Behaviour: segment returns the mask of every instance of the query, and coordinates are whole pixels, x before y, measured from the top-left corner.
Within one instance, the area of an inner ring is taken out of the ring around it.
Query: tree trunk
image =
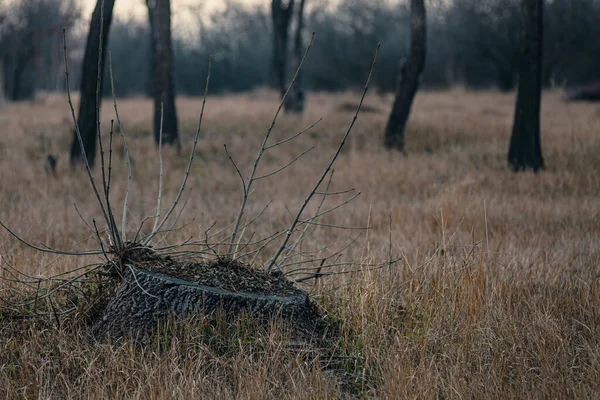
[[[244,314],[265,322],[275,319],[281,319],[291,323],[293,330],[299,333],[310,332],[318,329],[321,319],[318,309],[310,300],[307,293],[299,289],[294,288],[285,293],[263,293],[231,291],[217,287],[200,284],[159,273],[132,267],[127,270],[114,297],[110,300],[99,319],[95,321],[92,328],[94,336],[99,339],[109,338],[117,341],[125,337],[142,342],[146,341],[157,324],[166,322],[173,315],[183,320],[191,318],[213,318],[217,312],[222,311],[229,319]]]
[[[4,78],[4,63],[2,59],[0,57],[0,107],[4,105],[6,101],[5,91]]]
[[[272,0],[273,43],[273,55],[272,66],[275,86],[279,91],[282,98],[286,91],[286,74],[288,65],[287,61],[288,46],[289,24],[292,14],[294,6],[294,0],[289,0],[286,7],[281,0]]]
[[[541,90],[543,47],[543,0],[522,0],[521,9],[521,55],[517,96],[514,121],[508,156],[509,165],[516,171],[531,169],[536,172],[544,167],[540,141],[540,112]]]
[[[296,31],[294,37],[294,48],[292,58],[292,65],[295,71],[298,69],[302,59],[303,49],[303,43],[302,39],[304,27],[304,10],[305,0],[301,0],[298,9]],[[302,71],[298,71],[298,75],[294,86],[292,87],[285,104],[285,112],[291,112],[301,113],[304,111],[305,101],[305,94],[302,85]]]
[[[171,29],[171,19],[170,0],[147,0],[151,35],[151,88],[154,101],[154,131],[155,141],[158,146],[160,140],[161,120],[161,103],[163,106],[162,143],[180,147],[177,116],[175,104],[175,91]]]
[[[426,16],[424,0],[411,0],[411,17],[410,21],[411,33],[411,45],[409,58],[407,62],[401,65],[399,77],[399,82],[392,110],[386,127],[384,143],[387,148],[404,151],[404,136],[413,100],[416,92],[418,88],[425,64],[426,54]]]
[[[100,104],[97,104],[101,97],[103,72],[105,68],[106,51],[113,11],[114,0],[98,0],[91,18],[82,67],[80,90],[80,99],[78,119],[78,124],[82,139],[85,152],[89,165],[93,166],[96,153],[97,133],[97,123],[99,119]],[[70,155],[71,166],[83,162],[82,153],[76,132],[74,132]],[[99,63],[100,31],[102,30],[102,59]],[[99,93],[96,92],[99,86]],[[100,65],[101,71],[98,71]]]
[[[11,100],[16,101],[33,97],[34,91],[32,82],[27,79],[31,77],[31,71],[28,65],[32,60],[35,54],[33,43],[25,41],[18,44],[17,50],[14,53],[14,66],[12,78],[12,87],[9,96]]]

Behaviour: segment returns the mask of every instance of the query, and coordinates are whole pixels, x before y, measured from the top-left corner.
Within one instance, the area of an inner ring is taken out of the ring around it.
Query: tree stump
[[[93,324],[92,331],[95,338],[117,340],[127,337],[131,339],[145,341],[152,330],[158,323],[166,321],[169,316],[175,316],[183,320],[196,317],[212,317],[218,312],[224,312],[229,318],[245,314],[261,322],[267,322],[278,318],[289,324],[293,331],[312,335],[318,328],[322,318],[315,304],[310,301],[307,292],[294,287],[292,283],[279,274],[272,274],[252,270],[239,264],[229,264],[216,262],[211,264],[179,264],[172,262],[167,269],[179,268],[185,277],[193,277],[193,271],[200,271],[203,276],[196,276],[202,282],[208,278],[208,284],[191,281],[163,273],[165,267],[155,268],[128,266],[114,297],[110,300],[101,315]],[[232,284],[232,275],[236,281]]]

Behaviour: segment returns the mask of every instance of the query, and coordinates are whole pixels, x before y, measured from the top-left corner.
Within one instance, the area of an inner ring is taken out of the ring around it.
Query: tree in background
[[[114,5],[114,0],[97,0],[90,22],[82,68],[80,91],[80,99],[78,119],[78,124],[85,152],[89,165],[93,166],[96,154],[97,136],[97,121],[99,121],[100,105],[103,72],[105,68],[106,51]],[[71,145],[70,160],[72,166],[83,162],[82,153],[76,131]],[[100,44],[103,51],[99,52]],[[102,44],[100,40],[102,36]]]
[[[164,108],[162,127],[162,143],[180,147],[177,116],[175,104],[175,92],[173,51],[171,31],[171,15],[170,0],[146,0],[149,13],[151,44],[151,89],[154,102],[154,133],[156,144],[159,144],[161,125],[161,103]]]
[[[3,66],[1,62],[0,65],[0,107],[2,107],[6,101],[6,96],[4,93],[4,64]]]
[[[75,4],[74,0],[26,0],[4,1],[0,0],[0,65],[1,81],[5,82],[2,88],[8,100],[21,100],[33,97],[36,91],[42,90],[51,91],[63,90],[64,86],[63,40],[62,33],[65,28],[70,36],[71,30],[79,18],[79,11]]]
[[[399,81],[393,106],[385,131],[384,143],[387,148],[400,151],[404,151],[404,136],[413,100],[419,85],[422,74],[425,66],[426,52],[426,16],[424,0],[411,0],[411,17],[410,21],[411,31],[411,43],[409,59],[401,62],[399,77]]]
[[[311,2],[306,14],[306,29],[317,33],[310,55],[310,62],[306,63],[303,69],[303,84],[306,89],[331,91],[362,90],[364,83],[364,75],[371,65],[373,50],[379,41],[383,43],[378,57],[376,70],[373,76],[372,84],[380,92],[392,92],[396,90],[398,60],[409,51],[408,37],[410,14],[409,7],[405,2],[374,0],[341,0],[334,4],[318,1]]]
[[[0,56],[0,108],[6,101],[5,89],[4,78],[4,63],[2,58]],[[0,2],[0,6],[3,6],[0,9],[0,26],[5,27],[6,25],[7,15],[5,15],[4,5],[3,2]],[[4,29],[0,29],[0,44],[3,38],[6,33]]]
[[[286,74],[288,65],[287,61],[288,57],[288,42],[290,21],[293,14],[294,4],[294,0],[288,0],[286,5],[282,0],[272,0],[271,6],[273,38],[273,44],[272,67],[274,79],[274,84],[276,88],[280,93],[282,98],[286,91]]]
[[[461,74],[461,80],[470,86],[477,87],[494,86],[502,91],[509,91],[514,89],[518,70],[519,54],[519,0],[453,0],[447,11],[445,21],[445,33],[447,46],[453,49],[453,69]]]
[[[292,67],[296,70],[298,69],[302,59],[304,46],[302,40],[304,28],[304,12],[305,0],[300,0],[298,7],[296,29],[294,36],[294,47],[292,55]],[[298,75],[296,81],[289,94],[286,102],[284,105],[286,112],[294,112],[301,113],[304,111],[305,103],[305,94],[302,85],[302,71],[298,71]]]
[[[543,47],[543,0],[522,0],[521,11],[521,57],[519,71],[517,97],[514,121],[508,156],[508,161],[513,170],[518,171],[530,169],[536,171],[545,167],[541,151],[540,136],[540,111]]]
[[[374,45],[379,41],[383,42],[372,84],[379,92],[388,93],[397,90],[398,59],[410,52],[410,2],[382,0],[312,0],[303,11],[305,30],[318,32],[308,61],[303,68],[301,81],[303,91],[334,91],[361,90],[365,72],[368,68]],[[476,89],[514,89],[517,81],[520,55],[519,34],[520,0],[429,0],[427,4],[427,60],[420,88],[446,88],[458,85]],[[274,83],[271,67],[265,68],[265,60],[271,60],[273,53],[272,4],[227,2],[227,6],[211,10],[194,9],[197,24],[189,24],[172,36],[176,93],[201,97],[204,83],[198,77],[206,74],[206,58],[213,54],[212,93],[227,93],[251,90]],[[6,100],[31,98],[37,91],[60,90],[64,89],[64,66],[62,62],[62,26],[67,28],[72,69],[71,87],[78,91],[87,29],[68,29],[79,19],[78,0],[0,0],[0,15],[7,16],[0,24],[0,56],[3,66]],[[595,21],[600,13],[600,0],[551,0],[544,3],[544,60],[542,85],[572,89],[595,87],[600,80],[600,25]],[[150,38],[148,21],[135,18],[118,20],[116,15],[111,24],[108,47],[115,61],[114,80],[120,96],[150,93]],[[296,21],[300,0],[296,0],[289,28],[289,52],[294,53]],[[286,70],[288,81],[294,66],[291,55]],[[110,96],[110,85],[104,84],[104,94]],[[33,55],[25,61],[16,62],[26,54]],[[28,44],[35,44],[35,51],[29,53]],[[190,12],[181,7],[176,11],[181,14]]]
[[[0,61],[0,108],[6,101],[6,99],[4,91],[4,78],[3,65]]]
[[[4,64],[2,59],[0,56],[0,107],[4,104],[6,100],[5,94],[4,73]],[[7,17],[4,13],[4,6],[0,10],[0,26],[4,27],[6,25],[6,21]],[[4,30],[0,30],[0,42],[5,34]],[[5,5],[0,1],[0,7]]]

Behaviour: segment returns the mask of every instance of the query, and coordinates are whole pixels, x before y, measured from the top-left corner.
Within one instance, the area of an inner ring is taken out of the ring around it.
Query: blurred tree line
[[[317,36],[303,75],[304,87],[308,90],[344,90],[362,87],[376,43],[381,40],[382,47],[373,85],[381,92],[395,91],[400,60],[408,55],[410,14],[407,1],[377,0],[342,0],[338,2],[312,0],[307,2],[305,15],[306,33],[316,32]],[[428,28],[427,62],[421,86],[428,88],[442,88],[458,85],[476,89],[493,88],[512,91],[517,81],[519,52],[519,0],[428,0]],[[206,15],[201,8],[181,10],[193,16],[194,26],[173,37],[176,91],[180,94],[196,96],[202,94],[209,54],[214,60],[211,82],[211,92],[237,92],[270,85],[272,52],[271,19],[269,6],[246,6],[230,0],[222,10]],[[0,0],[0,68],[7,97],[14,100],[29,97],[37,90],[60,90],[64,89],[62,57],[62,27],[70,33],[72,71],[78,71],[86,33],[74,0]],[[600,25],[595,21],[600,12],[600,0],[546,0],[544,10],[545,37],[544,41],[543,84],[576,86],[600,81]],[[150,36],[147,20],[126,20],[116,14],[111,29],[108,49],[113,56],[115,82],[119,95],[146,94],[150,92]],[[104,88],[109,92],[106,78]]]
[[[73,28],[81,18],[80,13],[74,0],[26,0],[18,1],[0,0],[0,75],[0,80],[3,84],[3,92],[9,100],[18,100],[30,97],[38,90],[54,91],[64,89],[63,29],[67,30],[68,34],[73,37]],[[72,42],[78,42],[80,38],[73,38]]]

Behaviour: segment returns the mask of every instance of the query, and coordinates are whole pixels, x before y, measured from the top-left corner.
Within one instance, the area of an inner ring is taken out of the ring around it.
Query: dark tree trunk
[[[303,43],[302,39],[304,27],[304,10],[305,0],[301,0],[298,9],[296,31],[294,35],[294,47],[292,57],[292,65],[295,71],[297,70],[302,60],[303,47]],[[296,81],[289,94],[285,106],[285,112],[291,112],[301,113],[304,111],[305,101],[305,94],[302,85],[302,71],[298,71],[298,75]]]
[[[285,93],[286,89],[286,74],[288,63],[287,63],[289,24],[293,12],[294,4],[294,0],[288,0],[287,5],[284,5],[282,0],[272,0],[273,43],[273,55],[272,66],[275,86],[279,91],[282,97]]]
[[[497,66],[497,76],[496,80],[498,89],[503,92],[508,92],[514,89],[515,84],[515,77],[514,70],[510,67],[503,67]]]
[[[93,166],[96,154],[97,132],[97,120],[99,116],[100,104],[97,104],[97,86],[99,85],[101,94],[103,72],[105,68],[106,51],[114,4],[114,0],[97,0],[96,6],[93,12],[88,33],[82,69],[80,92],[80,99],[78,119],[78,124],[82,139],[85,152],[89,165]],[[74,132],[70,155],[71,166],[83,162],[82,153],[76,132]],[[99,52],[101,25],[102,27],[102,59],[99,63]],[[104,9],[102,17],[102,4],[104,4]],[[99,64],[102,71],[98,72]]]
[[[543,47],[543,0],[522,0],[521,9],[521,55],[517,96],[513,129],[508,156],[508,162],[515,171],[530,169],[537,171],[544,167],[540,141],[540,112],[541,90]]]
[[[0,108],[6,101],[5,91],[4,78],[4,63],[2,59],[0,57]]]
[[[29,38],[29,41],[21,41],[14,52],[14,60],[12,72],[12,85],[9,92],[9,98],[14,101],[20,100],[33,97],[34,91],[32,83],[28,81],[28,75],[31,75],[31,71],[28,67],[35,55],[35,49]]]
[[[19,58],[16,63],[16,66],[13,72],[13,76],[12,93],[10,94],[11,100],[16,101],[20,100],[23,96],[22,97],[21,85],[22,77],[25,70],[25,64],[22,58]]]
[[[154,101],[154,129],[155,143],[159,145],[161,122],[161,102],[163,106],[162,143],[180,147],[177,116],[175,104],[175,92],[171,30],[171,19],[170,0],[147,0],[151,35],[151,88]]]
[[[157,324],[166,322],[171,315],[182,320],[207,317],[212,319],[219,310],[230,318],[244,314],[248,314],[258,322],[268,322],[272,320],[281,320],[290,323],[295,333],[313,333],[320,329],[321,317],[317,308],[310,300],[307,293],[294,287],[284,294],[262,293],[230,291],[216,287],[208,286],[137,268],[128,268],[115,295],[109,302],[99,318],[93,323],[93,335],[100,340],[108,338],[117,342],[125,337],[142,343],[147,340]],[[315,338],[314,334],[307,337]]]
[[[398,86],[392,110],[386,127],[384,143],[387,148],[402,151],[404,150],[404,136],[413,100],[416,92],[418,88],[425,64],[426,56],[426,14],[424,0],[411,0],[411,17],[410,21],[411,37],[411,45],[409,59],[405,62],[401,63]]]

